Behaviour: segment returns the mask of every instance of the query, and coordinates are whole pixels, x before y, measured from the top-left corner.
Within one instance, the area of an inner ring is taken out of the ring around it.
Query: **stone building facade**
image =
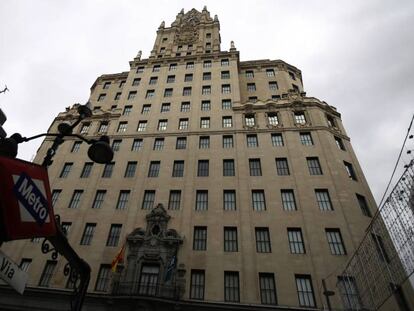
[[[304,92],[302,74],[299,69],[281,60],[262,60],[242,61],[233,41],[228,51],[221,50],[220,21],[205,8],[200,12],[194,9],[180,12],[169,28],[163,21],[158,29],[153,49],[148,58],[143,59],[140,52],[130,63],[130,71],[99,76],[91,88],[90,101],[94,115],[78,126],[77,133],[96,138],[104,134],[110,137],[115,155],[111,165],[93,164],[86,156],[87,146],[76,139],[68,139],[60,148],[49,170],[55,213],[59,214],[71,245],[93,268],[85,310],[157,310],[166,309],[201,310],[322,309],[325,303],[321,281],[325,279],[329,290],[335,290],[340,272],[358,245],[376,209],[375,203],[336,108]],[[67,310],[71,284],[63,273],[66,262],[60,256],[56,261],[41,253],[39,240],[4,243],[3,250],[31,273],[25,296],[3,295],[0,303],[5,308],[31,301],[33,305],[46,306],[52,310]],[[76,105],[57,115],[48,132],[55,133],[60,122],[70,122],[76,115]],[[113,273],[110,264],[125,243],[124,260]],[[52,142],[47,138],[39,149],[35,161],[40,162]],[[330,298],[333,308],[346,309],[338,293]]]

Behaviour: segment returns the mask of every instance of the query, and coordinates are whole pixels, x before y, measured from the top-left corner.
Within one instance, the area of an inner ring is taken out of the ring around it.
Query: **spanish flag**
[[[123,262],[124,258],[125,251],[126,245],[126,243],[124,243],[121,249],[113,260],[111,264],[111,266],[112,272],[116,272],[116,270],[118,263]]]

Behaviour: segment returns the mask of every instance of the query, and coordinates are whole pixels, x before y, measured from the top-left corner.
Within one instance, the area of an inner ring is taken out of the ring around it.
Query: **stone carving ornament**
[[[177,31],[175,36],[174,43],[179,44],[189,44],[193,43],[197,41],[199,36],[197,26],[200,22],[200,13],[194,9],[189,12],[185,14]]]

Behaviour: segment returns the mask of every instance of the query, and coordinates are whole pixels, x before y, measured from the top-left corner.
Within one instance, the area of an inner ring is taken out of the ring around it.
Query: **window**
[[[280,125],[279,124],[279,122],[277,113],[269,113],[267,114],[268,124],[274,126]]]
[[[117,92],[119,93],[116,93],[114,100],[116,100],[116,101],[120,99],[121,95],[121,93]]]
[[[186,149],[187,138],[185,137],[177,137],[176,144],[176,149]]]
[[[110,162],[112,163],[105,164],[104,169],[102,174],[102,178],[110,178],[112,174],[115,163],[116,162]]]
[[[204,117],[200,119],[200,128],[210,128],[210,118],[208,117]]]
[[[153,85],[157,84],[158,78],[159,77],[150,77],[149,84],[149,85]]]
[[[118,200],[117,202],[116,209],[117,209],[121,210],[126,209],[129,198],[130,192],[130,190],[121,190],[119,194]]]
[[[159,72],[160,70],[160,65],[154,65],[152,71],[153,72]]]
[[[134,139],[133,143],[132,144],[131,151],[138,151],[142,149],[143,144],[143,140],[141,139]]]
[[[107,94],[100,94],[98,98],[98,102],[101,101],[103,101],[105,99],[106,95]]]
[[[189,125],[189,121],[188,118],[182,118],[180,119],[179,120],[179,127],[177,127],[181,130],[187,130]]]
[[[151,161],[150,164],[148,173],[148,177],[158,177],[160,168],[160,161]]]
[[[223,99],[222,102],[222,109],[224,110],[228,110],[232,109],[232,103],[230,99]]]
[[[105,82],[103,86],[103,89],[109,89],[109,88],[111,84],[111,82]]]
[[[191,96],[192,88],[190,87],[185,87],[184,86],[182,95],[185,96]]]
[[[344,304],[345,310],[358,310],[362,309],[362,305],[359,293],[356,282],[354,277],[350,276],[339,276],[338,279],[338,288],[340,289],[340,293],[342,297],[342,300]]]
[[[273,77],[275,76],[275,72],[274,69],[266,69],[266,73],[267,77]]]
[[[212,67],[212,63],[211,60],[207,60],[203,62],[203,68],[211,68]]]
[[[92,208],[97,209],[101,208],[105,198],[106,192],[106,190],[97,190],[96,193],[92,206]]]
[[[69,174],[73,166],[73,163],[71,162],[66,162],[63,167],[59,177],[61,178],[65,178],[68,177]]]
[[[207,33],[206,36],[207,39],[211,38],[211,33]]]
[[[288,73],[291,79],[296,80],[295,74],[294,73],[289,71]]]
[[[206,250],[207,248],[207,227],[195,226],[194,229],[193,248],[193,250]]]
[[[84,123],[83,123],[81,127],[80,134],[87,134],[89,130],[90,126],[90,123],[88,122]]]
[[[80,178],[88,178],[90,175],[92,169],[93,163],[94,162],[86,162],[84,165],[84,166],[81,173]]]
[[[71,222],[62,222],[61,226],[62,230],[66,237],[68,236],[70,229],[70,228],[72,224]]]
[[[248,99],[248,101],[255,103],[257,102],[258,98],[257,96],[249,96]]]
[[[137,129],[137,131],[141,132],[146,130],[147,125],[147,121],[139,121]]]
[[[175,162],[174,160],[173,168],[172,177],[183,177],[184,173],[184,161],[180,160],[176,160]]]
[[[193,74],[185,74],[184,81],[185,82],[189,82],[193,81]]]
[[[326,235],[331,253],[333,255],[346,255],[346,251],[345,248],[340,231],[339,229],[325,229]]]
[[[300,140],[302,145],[306,145],[308,146],[313,145],[313,142],[312,137],[310,132],[302,132],[298,135],[300,135]]]
[[[211,80],[211,72],[204,72],[203,75],[203,81],[206,81]]]
[[[246,135],[247,146],[251,148],[256,147],[258,147],[258,139],[256,134],[248,134],[250,135]]]
[[[121,224],[111,224],[110,230],[108,236],[107,243],[106,241],[106,246],[117,246],[118,244],[121,232],[122,226]]]
[[[275,305],[277,304],[276,291],[275,282],[273,273],[259,273],[260,293],[261,299],[261,303],[264,304],[268,304]]]
[[[26,258],[22,258],[22,259],[19,266],[22,271],[27,272],[28,272],[30,266],[32,262],[32,259]]]
[[[211,93],[211,86],[202,86],[202,95],[210,95]]]
[[[198,160],[198,167],[197,176],[202,177],[209,176],[209,160]]]
[[[126,116],[130,115],[130,114],[132,110],[132,106],[128,105],[129,106],[125,106],[123,111],[123,115]]]
[[[329,194],[328,190],[324,189],[315,189],[315,193],[317,202],[320,210],[323,211],[332,211],[333,209]]]
[[[310,175],[322,175],[322,170],[319,161],[317,157],[309,157],[305,159],[307,159],[307,162],[309,170]]]
[[[227,59],[222,59],[221,62],[221,66],[229,66],[229,60]]]
[[[167,129],[168,121],[169,120],[164,119],[163,120],[159,120],[158,125],[158,131],[165,131]]]
[[[300,125],[306,124],[306,122],[305,113],[302,111],[298,111],[300,112],[294,112],[294,118],[295,124],[302,124]]]
[[[168,88],[164,90],[164,97],[171,97],[173,94],[173,90],[172,88]]]
[[[271,252],[271,248],[269,230],[268,228],[260,227],[256,227],[255,229],[256,243],[256,249],[258,253],[269,253]]]
[[[271,137],[272,146],[276,147],[277,146],[284,146],[284,143],[282,134],[273,133],[272,132]]]
[[[235,190],[224,190],[223,193],[223,209],[228,211],[233,210],[231,211],[236,210],[236,194]]]
[[[224,227],[224,251],[227,252],[237,252],[238,250],[237,228],[238,227]]]
[[[246,70],[245,73],[245,77],[248,78],[254,78],[254,72],[250,70]]]
[[[61,189],[55,189],[54,191],[53,189],[52,196],[52,206],[56,206],[54,205],[56,204],[59,197],[62,191]]]
[[[336,125],[335,118],[329,115],[326,115],[327,121],[329,127],[337,127]]]
[[[264,190],[252,190],[252,204],[253,210],[258,211],[262,211],[266,210],[266,206]]]
[[[57,264],[57,261],[48,260],[46,263],[39,282],[39,286],[45,287],[49,287],[51,279],[53,275],[54,270]]]
[[[111,111],[115,111],[113,110],[117,109],[117,105],[111,105]]]
[[[347,172],[349,178],[353,180],[357,180],[355,172],[353,167],[352,164],[348,163],[349,162],[344,161],[345,168]]]
[[[127,164],[124,176],[125,177],[127,178],[134,177],[137,165],[137,162],[135,161],[129,161]]]
[[[224,271],[224,300],[227,302],[239,302],[240,300],[239,287],[239,272],[233,271]]]
[[[142,209],[149,210],[147,209],[152,209],[154,204],[155,198],[155,190],[145,190],[142,205]]]
[[[371,236],[373,240],[377,251],[380,259],[382,261],[386,261],[384,262],[390,263],[390,259],[387,253],[382,237],[377,234],[373,233],[371,233]]]
[[[209,111],[211,108],[210,101],[205,100],[207,101],[202,101],[201,106],[201,110],[204,111]]]
[[[200,136],[199,141],[199,149],[208,149],[210,146],[210,137],[208,136]]]
[[[341,138],[334,136],[335,142],[337,146],[340,150],[344,150],[344,151],[346,150],[343,142]]]
[[[164,138],[156,138],[154,141],[153,150],[162,150],[164,146]]]
[[[226,117],[222,117],[222,125],[224,128],[228,128],[232,127],[232,117],[230,116],[224,116]]]
[[[359,204],[359,206],[362,212],[362,214],[368,217],[372,217],[372,216],[371,212],[369,208],[365,197],[359,194],[356,194],[357,199]]]
[[[189,112],[190,110],[190,102],[183,102],[181,103],[181,107],[180,111],[183,112]]]
[[[223,161],[223,176],[235,176],[235,169],[234,160],[232,159],[226,159],[224,160]]]
[[[230,79],[230,72],[228,71],[221,71],[221,79]]]
[[[233,136],[231,135],[224,135],[222,141],[223,139],[223,148],[232,148],[234,147],[233,140]]]
[[[248,127],[254,127],[255,125],[255,118],[254,114],[246,114],[245,117],[245,125]]]
[[[171,75],[167,76],[167,83],[174,83],[175,81],[175,75]]]
[[[293,211],[297,210],[294,193],[293,190],[289,189],[283,189],[285,190],[281,190],[281,197],[283,210],[288,211]]]
[[[108,265],[101,264],[98,274],[95,286],[95,291],[105,292],[106,291],[109,289],[110,280],[111,276],[111,267],[112,266]]]
[[[173,210],[178,210],[180,209],[181,195],[181,190],[171,190],[169,196],[168,209]]]
[[[136,91],[130,91],[128,95],[128,100],[131,100],[135,98],[137,93]]]
[[[71,151],[73,153],[75,153],[79,151],[80,149],[80,147],[82,143],[82,141],[75,141],[73,144]]]
[[[135,78],[133,81],[132,86],[139,86],[141,79],[142,78]]]
[[[113,140],[112,146],[111,147],[114,152],[116,152],[120,150],[120,146],[122,142],[122,140]]]
[[[186,65],[186,69],[193,69],[194,67],[194,62],[187,62]]]
[[[211,48],[211,44],[212,43],[208,42],[206,44],[206,49],[209,48]]]
[[[274,91],[276,91],[278,89],[278,85],[276,81],[270,81],[269,84],[269,90]]]
[[[144,104],[142,107],[141,114],[148,114],[150,112],[151,106],[150,104]]]
[[[119,122],[117,132],[126,132],[128,123],[126,122]]]
[[[190,295],[190,299],[204,300],[204,297],[205,278],[205,274],[204,270],[191,270],[191,276]]]
[[[144,67],[137,67],[137,69],[136,73],[143,73],[144,71]]]
[[[249,159],[249,164],[250,176],[262,176],[261,164],[260,159]]]
[[[290,175],[289,169],[288,162],[286,158],[277,158],[275,159],[276,165],[277,175],[281,176]]]
[[[154,97],[155,93],[155,90],[147,90],[146,95],[145,99],[146,97],[147,99],[150,98]]]
[[[198,211],[204,211],[208,210],[208,191],[206,190],[197,190],[196,193],[196,199],[195,210]]]
[[[248,83],[247,86],[247,91],[250,92],[254,92],[256,91],[256,87],[255,83]]]
[[[80,243],[80,245],[90,245],[93,237],[96,226],[96,223],[87,223],[86,222],[85,227]]]
[[[289,228],[287,229],[290,252],[293,254],[305,254],[305,248],[303,240],[302,232],[300,228]]]
[[[81,198],[83,193],[83,190],[74,190],[74,192],[73,194],[70,202],[68,208],[78,208],[80,203]]]
[[[231,89],[230,84],[225,84],[221,86],[221,91],[223,94],[227,94],[231,93]]]
[[[316,307],[315,297],[314,296],[312,283],[310,275],[295,275],[295,278],[299,304],[302,307]]]

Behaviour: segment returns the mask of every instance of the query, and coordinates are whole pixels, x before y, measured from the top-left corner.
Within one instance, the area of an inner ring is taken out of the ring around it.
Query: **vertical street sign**
[[[18,293],[23,294],[27,281],[28,275],[25,271],[21,270],[17,264],[16,264],[9,258],[0,250],[0,278],[2,279],[15,289]]]

